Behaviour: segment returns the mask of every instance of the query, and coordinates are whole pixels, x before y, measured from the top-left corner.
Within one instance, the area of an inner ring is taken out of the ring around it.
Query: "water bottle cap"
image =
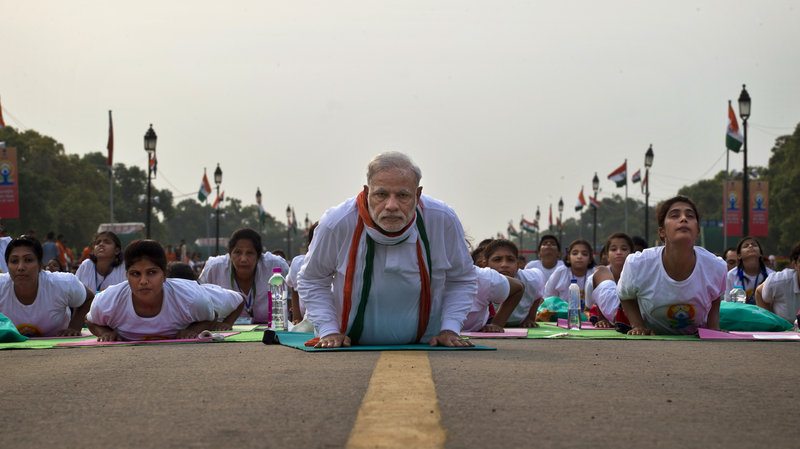
[[[577,284],[577,280],[576,278],[572,278],[571,281],[571,283]]]
[[[282,271],[283,270],[279,267],[274,267],[272,270],[273,273],[281,273]]]
[[[744,289],[742,285],[736,285],[735,284],[734,289],[740,289],[744,290]]]

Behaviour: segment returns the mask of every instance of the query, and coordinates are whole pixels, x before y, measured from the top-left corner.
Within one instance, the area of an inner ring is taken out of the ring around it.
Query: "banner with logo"
[[[19,201],[17,153],[15,148],[6,148],[0,148],[0,219],[14,219],[19,218]]]
[[[727,236],[732,237],[742,237],[742,206],[741,202],[742,196],[742,181],[729,180],[723,182],[723,221]]]
[[[749,220],[749,235],[756,237],[768,237],[768,205],[769,201],[768,196],[768,181],[758,180],[753,180],[749,182],[749,199],[750,203]]]

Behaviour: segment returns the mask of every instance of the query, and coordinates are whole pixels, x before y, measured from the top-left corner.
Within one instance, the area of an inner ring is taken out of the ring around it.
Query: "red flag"
[[[596,197],[594,197],[590,196],[590,202],[591,206],[595,208],[599,208],[600,204]]]
[[[112,112],[113,111],[109,110],[109,127],[107,147],[108,153],[107,164],[110,168],[113,164],[113,154],[114,142],[113,131]]]
[[[584,190],[583,185],[579,194],[577,203],[575,207],[575,211],[579,211],[583,209],[583,208],[586,204],[586,202],[584,194]]]
[[[212,206],[213,210],[214,209],[218,208],[219,204],[223,201],[224,201],[224,196],[225,192],[223,190],[216,198]]]
[[[2,106],[0,102],[0,129],[1,129],[6,126],[3,118],[2,111]]]

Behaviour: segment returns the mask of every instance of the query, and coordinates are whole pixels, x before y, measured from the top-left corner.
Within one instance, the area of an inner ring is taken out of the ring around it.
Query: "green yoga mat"
[[[32,338],[22,342],[4,343],[0,343],[0,350],[9,349],[46,349],[55,348],[59,343],[78,342],[95,339],[97,338],[93,336],[82,336],[84,337],[66,338],[50,338],[36,339]]]
[[[620,333],[613,329],[605,330],[568,330],[551,323],[540,323],[538,328],[530,328],[528,334],[528,339],[566,339],[583,340],[606,339],[629,340],[648,340],[693,341],[700,341],[699,337],[695,335],[661,335],[641,336],[627,335]],[[560,335],[555,338],[554,335]]]
[[[307,352],[326,352],[349,351],[374,351],[407,350],[439,351],[448,350],[464,351],[475,350],[497,350],[494,348],[478,345],[471,347],[453,347],[431,346],[427,344],[387,345],[360,345],[348,347],[332,348],[316,348],[304,346],[305,342],[314,337],[313,333],[302,333],[278,332],[278,337],[281,345],[301,350]]]

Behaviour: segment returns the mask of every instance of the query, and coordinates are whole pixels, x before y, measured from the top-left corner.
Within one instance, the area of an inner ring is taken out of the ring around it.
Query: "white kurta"
[[[461,224],[453,210],[442,202],[424,195],[421,200],[424,222],[431,249],[431,311],[429,323],[421,341],[428,341],[442,330],[460,332],[477,292],[476,279],[472,261],[467,249]],[[375,243],[374,266],[371,286],[364,318],[364,329],[360,339],[362,344],[408,344],[416,339],[420,290],[420,277],[416,251],[418,235],[416,226],[412,225],[404,242],[391,246]],[[306,305],[308,318],[314,323],[317,334],[323,337],[340,331],[346,270],[351,243],[357,222],[356,198],[352,198],[326,212],[320,220],[298,281],[298,290]],[[363,284],[364,253],[360,251],[355,269],[351,310],[347,327],[348,332],[356,316]],[[365,229],[361,244],[362,249],[368,229]]]
[[[507,278],[498,272],[490,268],[481,268],[476,266],[475,270],[477,278],[477,292],[476,296],[466,320],[463,325],[463,332],[470,332],[479,331],[487,323],[489,316],[489,303],[498,304],[502,304],[508,297],[510,290],[510,285]]]
[[[694,269],[688,278],[679,282],[670,278],[663,266],[662,255],[665,247],[659,246],[629,255],[626,259],[617,287],[618,296],[621,301],[630,300],[638,300],[640,311],[646,326],[657,333],[666,334],[692,334],[697,332],[697,328],[706,326],[708,314],[714,301],[721,298],[724,294],[727,265],[723,260],[701,247],[695,246],[696,261]]]
[[[578,285],[580,288],[581,301],[584,302],[586,297],[586,280],[591,277],[594,272],[594,268],[589,268],[584,276],[575,276],[572,272],[571,267],[564,265],[556,269],[547,282],[544,291],[544,297],[550,297],[555,296],[567,301],[569,297],[569,286],[573,278],[577,280]]]
[[[549,268],[545,268],[542,264],[541,260],[534,260],[526,264],[525,269],[530,269],[534,268],[538,269],[542,272],[545,284],[549,280],[550,276],[555,272],[555,270],[564,265],[564,260],[558,259],[553,267]]]
[[[762,291],[762,298],[765,303],[772,304],[774,313],[790,322],[794,322],[798,313],[800,312],[800,287],[798,280],[797,272],[793,269],[788,268],[770,275],[763,284]]]
[[[126,275],[126,271],[124,263],[113,268],[111,272],[107,276],[103,276],[97,273],[96,268],[96,264],[90,259],[86,259],[80,265],[75,274],[82,283],[91,291],[96,293],[105,289],[110,286],[118,284],[127,280]]]

